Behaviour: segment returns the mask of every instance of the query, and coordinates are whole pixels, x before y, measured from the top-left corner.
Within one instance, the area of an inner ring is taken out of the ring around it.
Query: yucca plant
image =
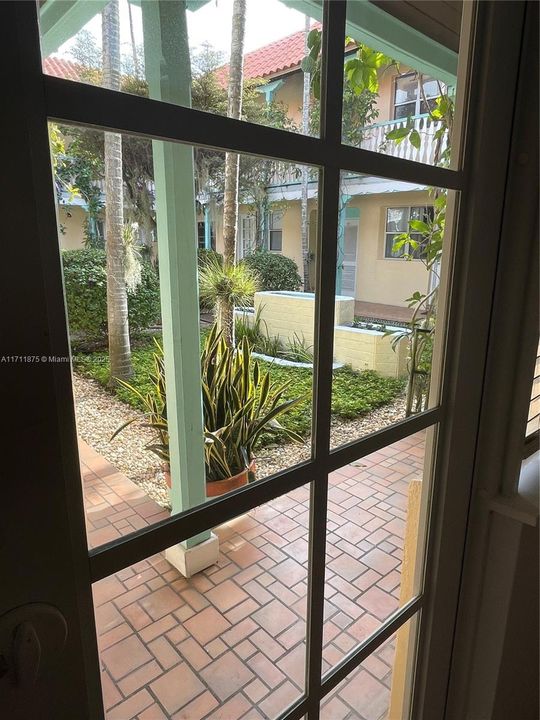
[[[215,323],[205,340],[201,356],[202,392],[204,425],[206,481],[211,482],[232,477],[248,469],[253,461],[255,444],[263,432],[280,434],[292,440],[303,442],[300,435],[282,426],[276,418],[299,403],[303,398],[284,400],[283,397],[289,383],[277,386],[271,382],[270,372],[262,372],[259,363],[252,359],[249,342],[244,337],[238,349],[232,349],[225,342],[222,333]],[[120,381],[122,385],[135,394],[143,404],[145,410],[143,419],[135,417],[122,424],[112,436],[111,440],[131,424],[139,422],[141,426],[155,429],[157,438],[145,447],[168,464],[170,459],[165,387],[165,374],[163,348],[155,338],[156,350],[154,354],[154,371],[151,375],[152,389],[145,395],[127,382]]]
[[[247,307],[252,303],[254,294],[258,288],[257,276],[244,264],[229,264],[221,263],[215,258],[210,257],[202,266],[199,272],[199,291],[200,299],[205,306],[215,307],[217,323],[227,345],[232,348],[234,344],[234,307]]]
[[[254,456],[254,449],[259,438],[263,432],[280,434],[292,440],[303,442],[301,436],[281,425],[276,418],[300,402],[302,398],[283,400],[289,383],[277,386],[272,383],[269,371],[263,372],[258,362],[251,357],[251,348],[245,337],[235,351],[226,344],[223,335],[215,324],[206,339],[201,359],[204,421],[205,427],[205,457],[207,482],[221,480],[235,475],[249,468]]]
[[[143,421],[138,417],[131,418],[120,426],[111,437],[111,441],[127,427],[135,423],[140,423],[141,427],[152,428],[156,433],[156,440],[148,443],[145,447],[168,465],[170,461],[165,384],[165,372],[163,348],[156,338],[154,338],[156,350],[153,354],[154,370],[150,377],[152,388],[148,393],[142,394],[137,388],[125,381],[119,380],[118,382],[137,396],[144,407]]]

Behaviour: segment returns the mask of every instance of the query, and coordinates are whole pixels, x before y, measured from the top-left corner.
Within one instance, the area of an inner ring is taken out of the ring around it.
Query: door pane
[[[416,617],[402,625],[400,630],[379,647],[356,669],[322,700],[320,714],[321,720],[403,720],[408,717],[407,710],[411,689],[411,681],[417,621]]]
[[[344,80],[342,136],[344,144],[432,165],[449,166],[452,157],[457,158],[457,137],[453,137],[454,117],[462,108],[456,108],[456,93],[459,62],[466,62],[466,57],[458,55],[461,32],[461,3],[447,8],[444,27],[440,24],[436,4],[424,7],[421,16],[415,16],[415,28],[406,22],[410,14],[401,10],[400,3],[384,3],[377,7],[355,0],[347,4],[346,35],[344,42]]]
[[[220,541],[218,562],[187,580],[161,553],[94,584],[94,601],[102,669],[102,682],[107,719],[129,720],[136,717],[199,720],[205,718],[276,717],[304,692],[305,660],[309,486],[304,486],[212,530]]]
[[[441,341],[439,337],[445,303],[440,283],[449,253],[451,212],[446,226],[447,205],[454,201],[453,193],[416,184],[342,172],[337,247],[336,295],[334,320],[333,377],[331,449],[353,441],[427,409],[435,403],[438,362],[433,346]],[[354,231],[357,235],[356,261],[351,263]]]
[[[242,154],[239,161],[239,232],[236,241],[236,265],[224,269],[224,153],[125,135],[112,135],[119,141],[123,204],[105,182],[105,142],[112,134],[81,128],[50,125],[58,204],[59,240],[62,251],[67,308],[73,355],[73,376],[90,546],[96,547],[176,513],[204,503],[210,497],[293,466],[311,457],[311,436],[315,288],[306,287],[302,241],[301,188],[288,180],[308,172],[308,217],[316,234],[317,170]],[[131,354],[132,374],[119,381],[120,364],[111,365],[108,308],[117,308],[118,297],[107,296],[109,285],[126,294],[128,310],[126,354]],[[215,346],[212,333],[227,327],[226,307],[234,317],[236,347],[249,346],[249,383],[240,399],[235,373],[245,355]],[[253,444],[229,423],[235,402],[239,411],[255,412],[249,423],[266,422]],[[120,265],[107,270],[112,251],[106,237],[113,227],[118,244]],[[269,224],[280,234],[281,254],[266,250]],[[213,375],[214,357],[216,353],[222,368],[234,361],[224,384]],[[261,409],[255,400],[260,397],[267,373],[270,391]],[[207,435],[190,429],[201,420],[201,403]],[[221,391],[231,394],[225,404],[219,402]],[[249,234],[251,245],[241,247]],[[205,381],[204,404],[201,373]],[[314,254],[305,261],[316,263]]]
[[[422,583],[421,570],[425,536],[425,522],[430,489],[430,461],[435,432],[433,428],[418,433],[375,452],[330,474],[327,526],[324,645],[323,654],[323,673],[328,671],[356,646],[370,636],[388,617],[420,591]]]
[[[147,2],[117,1],[112,3],[86,2],[64,12],[70,15],[69,22],[49,4],[43,4],[40,13],[43,62],[43,71],[47,74],[162,100],[219,115],[226,115],[233,18],[233,2],[184,2],[180,0],[154,0]],[[306,5],[299,3],[284,3],[279,0],[246,0],[242,109],[241,119],[298,133],[319,135],[319,101],[311,93],[308,112],[302,114],[304,75],[301,64],[306,52],[305,43],[311,28],[322,29],[322,8],[313,8],[314,17],[304,15]],[[111,38],[112,71],[107,73],[102,37],[107,31]]]

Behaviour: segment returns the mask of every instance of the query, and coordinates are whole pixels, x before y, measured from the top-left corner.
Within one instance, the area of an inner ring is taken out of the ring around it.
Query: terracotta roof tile
[[[43,70],[45,74],[61,78],[78,81],[81,77],[81,66],[74,62],[60,57],[51,56],[43,60]]]
[[[249,52],[244,55],[244,75],[245,79],[263,78],[284,73],[298,68],[305,54],[304,47],[304,31],[302,30],[282,38],[262,47]],[[217,70],[217,75],[220,82],[226,82],[228,70],[228,64]],[[321,23],[314,23],[311,28],[321,28]]]

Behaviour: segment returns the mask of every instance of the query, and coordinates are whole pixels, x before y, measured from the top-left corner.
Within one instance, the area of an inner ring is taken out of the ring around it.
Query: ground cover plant
[[[333,371],[332,415],[336,419],[351,420],[392,402],[400,395],[404,387],[404,380],[384,377],[371,370],[357,372],[348,367],[343,367]],[[280,421],[284,427],[307,438],[310,432],[312,415],[312,403],[311,398],[313,369],[290,366],[283,366],[260,360],[261,371],[271,370],[272,381],[279,385],[289,383],[283,399],[302,397],[302,401],[283,415]],[[129,382],[144,395],[152,390],[151,376],[154,364],[153,353],[156,346],[150,341],[133,348],[132,355],[134,374]],[[78,372],[97,381],[105,387],[109,381],[109,368],[107,352],[95,352],[83,355],[79,354],[75,368]],[[113,390],[121,400],[134,407],[142,409],[139,398],[126,387],[118,386]],[[275,443],[275,437],[262,437],[261,444]],[[204,332],[200,335],[204,338]]]

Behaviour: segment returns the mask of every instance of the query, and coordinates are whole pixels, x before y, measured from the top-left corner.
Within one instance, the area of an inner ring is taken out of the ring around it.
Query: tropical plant
[[[286,359],[294,362],[309,363],[313,363],[314,356],[313,353],[313,346],[308,344],[308,343],[303,335],[301,337],[295,332],[292,337],[287,340],[285,349],[279,354]]]
[[[228,76],[228,117],[240,119],[242,106],[243,66],[244,43],[246,14],[246,0],[233,0],[231,49]],[[225,267],[235,266],[236,252],[238,203],[239,154],[227,151],[225,161],[225,180],[224,189],[223,222],[224,262]],[[226,294],[221,294],[219,311],[220,321],[220,326],[223,331],[224,341],[232,348],[234,344],[234,304],[232,300],[227,298]]]
[[[423,261],[428,271],[430,288],[427,293],[416,291],[406,300],[414,312],[408,331],[395,334],[393,344],[395,348],[405,337],[409,343],[409,375],[407,391],[406,415],[421,411],[427,406],[431,372],[431,360],[437,308],[439,280],[439,269],[445,225],[447,198],[447,191],[432,187],[429,192],[433,200],[433,217],[409,220],[409,230],[395,238],[394,250],[401,250],[405,245],[413,250],[403,256],[405,260],[418,259]],[[377,96],[379,89],[379,73],[396,62],[382,54],[358,43],[356,55],[345,63],[345,85],[344,98],[348,91],[358,96],[368,92]],[[422,82],[420,84],[423,101],[431,120],[440,124],[434,135],[435,145],[433,160],[434,165],[449,166],[454,115],[454,99],[439,81],[439,94],[433,104],[427,102]],[[313,95],[320,97],[320,63],[321,35],[319,30],[313,30],[308,39],[309,53],[302,63],[302,67],[311,71]],[[406,140],[418,151],[421,147],[423,133],[416,129],[412,117],[407,117],[405,124],[387,132],[381,150],[385,150],[388,143],[400,144]]]
[[[225,341],[230,347],[234,347],[234,308],[249,306],[258,287],[258,281],[256,275],[244,264],[233,264],[221,263],[216,257],[210,257],[199,272],[199,294],[201,303],[206,307],[215,308],[217,324]]]
[[[294,441],[304,442],[299,434],[282,426],[276,418],[295,406],[305,398],[283,399],[289,384],[277,385],[271,382],[270,371],[263,372],[257,361],[252,359],[249,343],[245,337],[236,351],[227,345],[215,324],[206,338],[201,355],[201,363],[205,449],[205,466],[206,480],[210,482],[229,478],[249,468],[254,458],[254,451],[258,441],[263,433],[278,435]],[[135,423],[142,427],[154,429],[157,436],[144,447],[166,463],[170,463],[170,455],[166,400],[166,386],[163,348],[155,338],[155,349],[153,355],[154,369],[149,378],[151,387],[143,394],[138,388],[126,381],[120,381],[120,385],[130,391],[143,409],[143,416],[131,418],[120,426],[111,437],[111,441],[127,427]]]
[[[105,132],[104,141],[105,190],[106,204],[107,299],[108,335],[111,375],[110,384],[129,378],[133,374],[129,333],[128,303],[124,269],[124,214],[122,168],[122,137],[119,133]],[[121,66],[120,55],[120,33],[119,4],[118,0],[110,0],[102,12],[103,63],[103,85],[109,89],[119,91]]]
[[[72,341],[82,347],[97,344],[102,345],[107,339],[107,287],[106,254],[104,249],[90,249],[67,250],[62,251],[62,259],[65,291],[70,331],[73,335]],[[133,291],[127,291],[130,333],[132,337],[160,321],[160,300],[159,281],[156,271],[150,263],[142,261],[140,267],[141,274],[140,281]]]
[[[302,283],[302,279],[299,274],[297,265],[292,259],[280,254],[270,252],[265,250],[261,250],[245,257],[241,263],[247,267],[257,275],[260,290],[293,291],[298,291]]]
[[[119,380],[120,384],[134,394],[144,409],[142,420],[139,416],[131,418],[120,426],[111,437],[111,441],[128,426],[137,423],[142,427],[150,428],[156,432],[156,438],[144,446],[168,465],[170,461],[169,438],[167,416],[164,356],[163,349],[158,340],[154,337],[155,349],[153,354],[154,370],[149,375],[150,389],[147,393],[143,394],[133,385],[123,380]]]
[[[258,362],[252,359],[250,344],[245,337],[237,349],[230,348],[215,324],[206,339],[201,358],[205,444],[206,478],[208,482],[225,479],[248,469],[254,457],[254,450],[262,433],[280,435],[294,441],[302,442],[301,436],[281,425],[276,418],[299,404],[303,398],[283,400],[289,383],[277,386],[272,382],[270,371],[263,372]]]

